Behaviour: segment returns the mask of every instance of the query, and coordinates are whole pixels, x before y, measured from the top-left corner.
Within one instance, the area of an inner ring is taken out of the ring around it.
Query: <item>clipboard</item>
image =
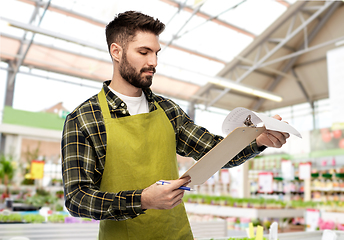
[[[264,127],[237,127],[230,133],[219,143],[205,155],[199,160],[190,167],[181,177],[182,178],[187,176],[191,176],[191,181],[190,186],[199,185],[203,184],[206,181],[212,176],[241,151],[262,133],[267,129]]]

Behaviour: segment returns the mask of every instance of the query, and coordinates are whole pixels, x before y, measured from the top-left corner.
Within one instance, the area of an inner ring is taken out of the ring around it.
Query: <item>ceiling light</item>
[[[0,29],[2,29],[2,27],[10,26],[9,22],[5,21],[0,19]]]
[[[278,102],[282,102],[283,98],[277,95],[271,93],[267,91],[260,89],[256,89],[248,86],[241,83],[237,83],[232,81],[219,78],[214,78],[209,81],[210,83],[221,86],[226,88],[231,89],[248,94],[274,101]]]
[[[335,45],[336,46],[344,45],[344,40],[343,40],[336,42]],[[343,0],[343,1],[344,1],[344,0]]]
[[[160,62],[157,69],[157,73],[164,76],[201,86],[207,85],[205,84],[210,83],[223,87],[241,92],[250,95],[258,96],[259,97],[278,102],[281,102],[283,99],[279,96],[271,93],[271,92],[261,89],[251,87],[251,86],[240,83],[235,82],[228,79],[222,78],[223,77],[210,76],[178,67],[179,66],[174,66],[166,64],[167,63]]]

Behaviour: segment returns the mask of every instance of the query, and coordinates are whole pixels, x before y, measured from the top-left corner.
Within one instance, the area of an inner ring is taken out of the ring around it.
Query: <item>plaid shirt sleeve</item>
[[[212,134],[206,129],[200,126],[196,125],[184,111],[176,104],[172,100],[167,100],[161,97],[157,97],[160,98],[160,102],[175,129],[176,137],[177,149],[177,153],[182,156],[195,158],[193,159],[198,160],[214,147],[221,141],[224,140],[222,136]],[[237,166],[254,157],[263,151],[266,147],[258,148],[255,139],[244,149],[226,164],[223,168],[229,168]]]
[[[97,131],[100,136],[105,129],[104,125],[98,124],[95,117],[99,111],[91,104],[84,104],[89,108],[81,112],[80,109],[67,116],[64,127],[62,139],[62,169],[65,197],[65,203],[66,207],[72,216],[79,217],[85,217],[100,220],[106,219],[117,220],[124,220],[136,217],[144,212],[141,208],[141,196],[142,190],[122,191],[117,193],[103,192],[99,190],[102,172],[105,161],[105,152],[102,156],[98,148],[104,148],[104,145],[91,140],[94,134],[89,134],[82,125],[87,125],[91,132],[93,127],[98,127]]]

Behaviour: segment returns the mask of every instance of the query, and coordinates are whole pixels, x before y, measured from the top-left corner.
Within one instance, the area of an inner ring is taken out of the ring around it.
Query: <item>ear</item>
[[[121,46],[116,43],[112,43],[110,47],[110,53],[111,55],[113,60],[117,62],[121,59],[123,50]]]

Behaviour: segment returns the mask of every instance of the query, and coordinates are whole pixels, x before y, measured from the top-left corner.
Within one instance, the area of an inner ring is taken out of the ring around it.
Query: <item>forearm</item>
[[[77,189],[69,194],[67,192],[65,203],[66,207],[72,216],[90,218],[94,219],[99,220],[109,219],[117,221],[125,220],[133,218],[145,212],[141,208],[141,196],[142,190],[124,191],[117,193],[109,193],[90,189],[85,187],[86,188],[80,188],[80,190]]]
[[[107,219],[118,220],[124,220],[135,217],[143,213],[141,206],[141,196],[142,190],[133,190],[123,191],[116,193],[106,192],[100,191],[101,176],[95,177],[95,168],[91,163],[86,164],[86,159],[96,159],[95,154],[88,155],[79,151],[75,156],[71,155],[67,157],[64,153],[74,151],[66,149],[63,153],[62,162],[63,177],[65,197],[65,205],[72,216],[90,218],[98,220]],[[92,153],[93,150],[88,146],[88,147],[83,146],[87,153]],[[98,159],[93,161],[99,163]]]
[[[64,128],[62,139],[62,174],[64,186],[65,200],[65,206],[72,215],[78,217],[85,217],[99,220],[104,219],[123,220],[135,217],[143,212],[141,208],[141,194],[142,190],[130,191],[126,191],[115,193],[104,192],[100,191],[100,184],[103,170],[102,168],[105,162],[101,162],[91,141],[89,137],[81,131],[77,121],[67,119]]]

